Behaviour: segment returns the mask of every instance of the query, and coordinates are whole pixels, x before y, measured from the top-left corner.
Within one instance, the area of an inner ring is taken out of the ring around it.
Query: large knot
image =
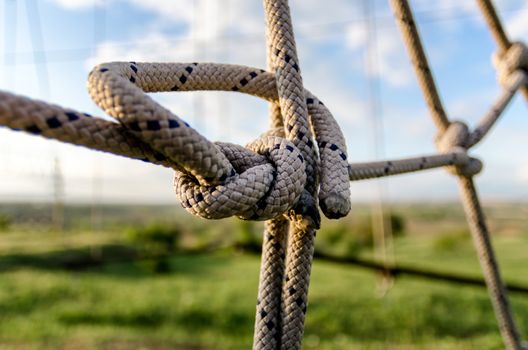
[[[497,78],[500,84],[504,87],[509,85],[513,73],[518,70],[528,71],[528,48],[523,42],[514,42],[507,50],[493,54],[492,58],[492,62],[497,71]]]
[[[236,215],[244,219],[263,220],[287,213],[299,200],[306,182],[308,165],[314,167],[321,179],[319,191],[320,206],[327,217],[336,218],[346,215],[350,209],[350,197],[346,148],[344,138],[337,123],[323,103],[308,91],[304,91],[312,129],[315,134],[315,141],[305,131],[293,125],[287,125],[288,139],[303,140],[305,147],[319,151],[321,164],[308,164],[294,144],[270,133],[247,146],[248,150],[232,144],[210,142],[177,116],[146,95],[145,92],[169,91],[217,90],[244,92],[270,101],[278,101],[277,87],[274,75],[263,70],[248,67],[216,64],[182,63],[159,63],[113,62],[98,66],[90,73],[88,87],[93,100],[110,115],[118,120],[126,132],[137,140],[145,150],[153,150],[155,155],[146,159],[176,169],[175,188],[183,206],[194,214],[213,219]],[[297,212],[308,211],[317,211],[317,203],[303,202],[294,208]],[[314,226],[319,224],[315,219]]]
[[[450,165],[446,169],[451,173],[457,175],[469,177],[476,175],[481,171],[483,166],[482,162],[478,159],[468,156],[467,151],[470,144],[470,134],[469,129],[466,124],[460,121],[453,121],[443,133],[439,135],[435,141],[438,150],[442,153],[453,153],[453,158]]]
[[[273,218],[286,212],[294,206],[300,197],[305,185],[306,179],[304,160],[300,152],[291,142],[279,137],[265,136],[247,145],[247,149],[237,145],[226,143],[216,143],[234,167],[234,171],[221,185],[209,186],[200,185],[197,179],[186,173],[177,171],[175,177],[175,187],[176,193],[184,208],[195,215],[210,219],[217,219],[236,215],[242,219],[265,220]]]

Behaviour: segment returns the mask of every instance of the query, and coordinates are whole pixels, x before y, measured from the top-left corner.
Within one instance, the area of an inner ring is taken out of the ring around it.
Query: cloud
[[[528,184],[528,163],[524,163],[519,166],[516,172],[516,177],[519,182],[524,185]]]
[[[51,1],[64,8],[74,10],[82,9],[86,8],[90,8],[94,6],[99,6],[104,4],[105,0],[51,0]]]
[[[525,7],[513,16],[506,21],[506,27],[508,32],[513,40],[523,39],[525,42],[528,41],[528,6]]]
[[[368,32],[369,29],[364,22],[350,24],[346,31],[346,44],[349,49],[355,51],[360,51],[365,53],[369,50],[374,50],[376,62],[372,64],[368,65],[366,72],[369,76],[378,77],[382,79],[391,85],[397,87],[408,86],[413,80],[412,72],[404,49],[402,40],[398,30],[392,25],[378,27],[375,43]],[[364,60],[355,62],[356,69],[360,71],[364,71],[366,66]],[[369,45],[375,45],[373,48]],[[366,59],[372,59],[367,57]]]

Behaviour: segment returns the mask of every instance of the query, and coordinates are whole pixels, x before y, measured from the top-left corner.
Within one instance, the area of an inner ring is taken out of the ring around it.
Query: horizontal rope
[[[401,159],[359,163],[350,163],[349,170],[350,181],[357,181],[367,179],[383,177],[408,173],[448,166],[462,166],[468,164],[470,159],[465,152],[461,151],[450,152],[450,153],[434,155],[429,155],[417,157]]]
[[[66,142],[162,165],[194,176],[203,187],[224,184],[237,174],[232,164],[222,152],[219,145],[211,143],[171,112],[158,105],[142,92],[212,90],[235,91],[253,95],[274,102],[278,101],[274,75],[256,68],[232,65],[190,63],[186,64],[156,63],[115,62],[98,66],[90,75],[91,92],[97,102],[122,123],[117,123],[89,116],[83,113],[0,91],[0,124],[17,130],[21,130]],[[347,153],[344,138],[335,120],[324,104],[310,92],[305,90],[306,103],[319,148],[322,169],[321,174],[320,202],[324,213],[331,217],[345,216],[350,208]],[[261,165],[262,157],[253,151],[254,165]],[[183,203],[188,208],[193,207],[197,213],[201,209],[192,203]],[[243,197],[253,202],[256,197],[251,195]],[[267,191],[265,182],[263,187],[258,193]],[[203,216],[211,218],[211,214],[204,212]],[[237,203],[242,200],[235,195]],[[129,95],[122,96],[126,90]],[[299,133],[298,137],[305,137]]]

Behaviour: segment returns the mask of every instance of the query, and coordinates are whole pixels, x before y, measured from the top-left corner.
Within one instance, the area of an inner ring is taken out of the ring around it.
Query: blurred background
[[[172,192],[171,170],[0,128],[0,349],[250,349],[257,287],[262,224],[231,219],[209,222],[191,216],[183,210]],[[324,221],[316,243],[319,258],[314,263],[305,341],[306,349],[499,349],[503,347],[486,290],[477,283],[482,276],[458,199],[456,180],[440,169],[416,174],[352,183],[353,211],[345,220]],[[264,16],[261,1],[233,0],[0,0],[0,89],[70,107],[106,118],[86,93],[86,78],[94,64],[111,61],[210,61],[265,67]],[[340,124],[347,139],[349,160],[357,162],[434,153],[435,128],[428,115],[388,4],[385,0],[290,0],[305,86],[325,102]],[[486,166],[477,179],[505,280],[517,287],[511,294],[515,315],[524,336],[528,339],[528,222],[528,158],[526,102],[517,95],[492,133],[473,152]],[[495,47],[473,0],[435,2],[414,0],[410,1],[449,116],[474,126],[500,93],[490,57]],[[210,139],[246,144],[267,129],[267,104],[248,95],[221,92],[153,93],[152,96]],[[494,2],[512,39],[528,42],[528,4],[522,0],[498,0]],[[458,276],[466,283],[448,282]]]

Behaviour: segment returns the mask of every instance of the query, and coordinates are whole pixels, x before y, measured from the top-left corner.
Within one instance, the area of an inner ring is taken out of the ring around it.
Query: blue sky
[[[4,17],[0,32],[0,89],[50,101],[101,116],[105,115],[91,101],[86,91],[87,74],[95,63],[118,60],[151,61],[215,61],[265,67],[264,19],[261,0],[27,0],[0,0],[0,13]],[[368,0],[370,10],[365,9],[366,0],[290,0],[305,86],[323,100],[333,113],[345,132],[350,160],[357,161],[404,157],[435,152],[433,141],[435,131],[426,109],[386,0]],[[170,170],[6,130],[0,128],[0,198],[7,200],[45,200],[53,197],[52,178],[55,157],[59,159],[64,181],[64,193],[66,201],[90,201],[95,197],[102,201],[177,203],[172,191],[172,174]],[[490,58],[495,46],[472,0],[445,0],[441,2],[414,0],[412,4],[443,100],[450,116],[474,126],[500,92]],[[471,152],[485,161],[485,169],[477,180],[485,199],[492,200],[524,200],[528,198],[528,146],[525,135],[528,131],[527,102],[517,96],[492,133]],[[156,98],[211,139],[246,143],[267,128],[266,104],[252,97],[228,93],[157,93]],[[450,200],[458,197],[455,180],[440,169],[417,175],[398,176],[382,181],[386,200]],[[528,4],[521,0],[496,0],[496,4],[512,39],[528,41]],[[353,183],[353,198],[359,202],[377,197],[378,180]],[[369,84],[379,84],[381,108],[372,116]],[[384,126],[378,133],[376,148],[373,117]],[[369,45],[369,38],[377,39]]]

